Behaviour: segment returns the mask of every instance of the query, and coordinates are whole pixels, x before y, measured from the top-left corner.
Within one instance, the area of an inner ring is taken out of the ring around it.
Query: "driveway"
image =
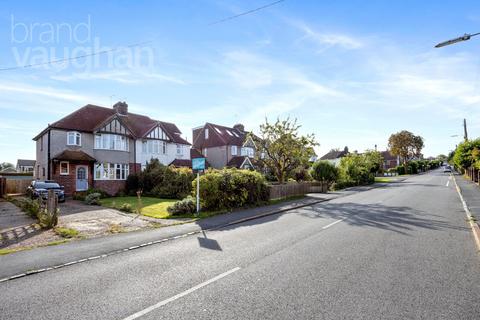
[[[117,210],[98,206],[87,205],[80,201],[74,200],[68,200],[60,205],[59,226],[78,230],[82,236],[89,237],[103,235],[109,233],[113,233],[133,231],[151,227],[153,224],[135,215],[123,213]]]

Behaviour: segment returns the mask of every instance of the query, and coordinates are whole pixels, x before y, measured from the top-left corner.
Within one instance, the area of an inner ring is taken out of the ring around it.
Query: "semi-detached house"
[[[125,188],[126,179],[129,174],[141,170],[150,159],[156,158],[163,164],[167,165],[180,160],[190,160],[190,143],[181,136],[181,132],[175,124],[152,119],[146,116],[128,112],[128,105],[124,102],[117,102],[112,109],[93,105],[87,105],[51,124],[33,139],[36,143],[36,159],[35,178],[42,180],[55,180],[65,187],[65,194],[70,195],[78,191],[84,191],[91,187],[103,189],[109,194],[114,195]]]

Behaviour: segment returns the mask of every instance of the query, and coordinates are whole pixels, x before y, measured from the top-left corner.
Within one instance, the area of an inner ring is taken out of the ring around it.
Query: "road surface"
[[[437,170],[424,175],[414,176],[404,181],[304,208],[197,235],[171,241],[80,264],[0,283],[0,319],[480,319],[480,258],[453,183],[448,176]]]

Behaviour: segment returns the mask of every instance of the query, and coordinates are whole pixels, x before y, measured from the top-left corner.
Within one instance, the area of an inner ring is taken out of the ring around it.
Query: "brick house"
[[[389,150],[386,151],[384,151],[380,152],[384,160],[383,165],[383,169],[386,170],[391,169],[389,168],[394,168],[400,165],[401,164],[400,159],[400,157],[392,155]]]
[[[324,160],[329,162],[337,166],[339,165],[341,159],[349,154],[349,150],[347,146],[345,146],[344,150],[337,149],[333,149],[331,150],[326,154],[321,157],[320,160]]]
[[[232,167],[244,169],[254,169],[256,166],[255,159],[256,147],[254,141],[249,137],[242,124],[237,124],[232,127],[228,127],[210,123],[204,125],[193,129],[192,132],[193,148],[203,155],[207,160],[211,167],[219,169],[226,167]]]
[[[71,195],[78,191],[84,191],[91,187],[102,189],[112,195],[124,190],[127,176],[131,173],[139,171],[151,158],[157,158],[163,164],[167,165],[177,159],[190,160],[190,143],[181,136],[181,132],[175,124],[155,120],[143,115],[128,112],[128,105],[124,102],[118,102],[111,108],[107,108],[88,104],[48,126],[33,139],[36,143],[36,159],[35,178],[43,180],[55,180],[65,187],[65,194]]]

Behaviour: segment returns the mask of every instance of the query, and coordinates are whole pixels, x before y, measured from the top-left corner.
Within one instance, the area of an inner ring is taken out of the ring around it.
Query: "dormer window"
[[[81,135],[80,133],[75,131],[72,131],[67,133],[67,145],[80,146],[81,146]]]
[[[205,139],[208,139],[209,135],[209,129],[207,128],[203,131],[205,131]]]

